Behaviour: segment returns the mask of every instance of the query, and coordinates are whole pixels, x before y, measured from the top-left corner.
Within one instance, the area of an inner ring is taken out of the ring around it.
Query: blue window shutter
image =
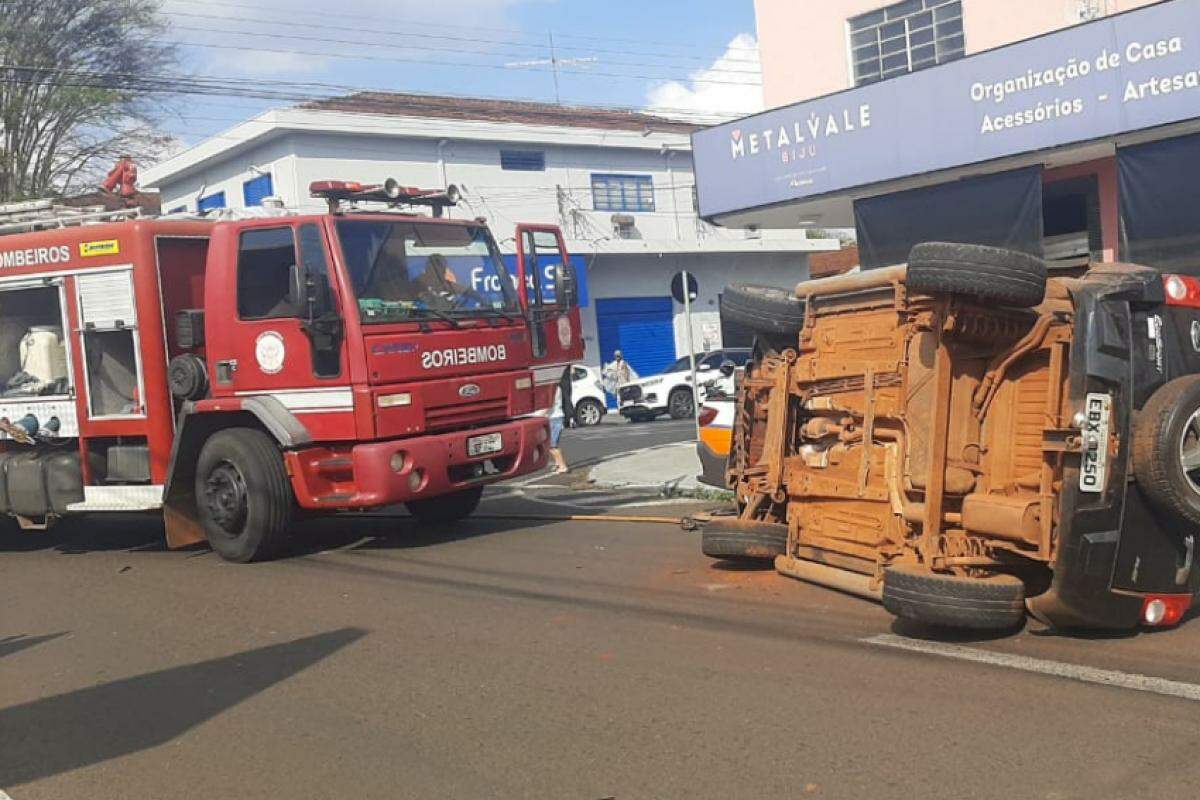
[[[220,191],[201,198],[200,198],[197,204],[198,211],[203,212],[226,207],[226,199],[224,191]]]
[[[528,150],[509,150],[501,149],[500,154],[501,169],[508,171],[545,171],[545,155],[544,151]]]
[[[243,192],[244,206],[248,208],[261,205],[264,198],[273,195],[273,183],[271,174],[267,173],[243,182]]]
[[[173,208],[169,209],[168,213],[170,214],[186,212],[187,210],[186,204],[185,205],[177,206]]]

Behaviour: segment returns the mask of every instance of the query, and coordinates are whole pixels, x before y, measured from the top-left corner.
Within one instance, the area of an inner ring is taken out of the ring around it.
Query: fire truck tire
[[[295,506],[291,485],[280,453],[275,441],[261,431],[253,428],[229,428],[217,432],[206,441],[200,453],[196,470],[196,503],[210,546],[225,560],[241,563],[270,559],[278,554],[287,541]]]
[[[1174,379],[1155,391],[1136,415],[1133,428],[1131,455],[1133,472],[1140,489],[1154,506],[1193,525],[1200,525],[1200,375],[1191,375]]]
[[[886,568],[884,575],[882,598],[883,606],[895,616],[929,625],[982,630],[1001,630],[1017,627],[1025,617],[1024,584],[1015,576],[999,575],[989,578],[971,578],[934,573],[919,567],[905,565]]]
[[[783,336],[794,340],[804,323],[804,303],[792,290],[775,287],[751,284],[733,284],[726,287],[721,296],[720,316],[727,322],[745,327],[755,332],[772,336]]]
[[[770,564],[775,557],[786,553],[788,527],[784,524],[720,518],[710,522],[704,527],[701,537],[701,548],[704,555],[717,559],[739,561],[763,561]]]
[[[475,511],[479,504],[484,487],[475,487],[435,497],[409,501],[404,505],[419,524],[427,525],[444,524],[455,522],[467,517]]]
[[[1047,279],[1047,269],[1044,260],[1022,252],[987,246],[937,242],[915,244],[909,255],[906,284],[911,291],[934,294],[942,293],[965,295],[990,303],[1025,308],[1039,305],[1044,297]]]

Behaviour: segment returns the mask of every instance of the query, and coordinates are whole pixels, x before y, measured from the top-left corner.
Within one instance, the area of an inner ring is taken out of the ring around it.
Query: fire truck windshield
[[[336,227],[345,264],[356,294],[361,319],[364,324],[396,322],[431,317],[515,314],[518,309],[513,280],[506,270],[491,235],[485,227],[405,221],[350,219],[338,220]]]

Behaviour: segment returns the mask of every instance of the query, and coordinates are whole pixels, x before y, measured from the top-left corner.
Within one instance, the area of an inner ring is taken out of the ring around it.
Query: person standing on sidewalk
[[[549,411],[550,445],[549,453],[555,465],[552,474],[566,474],[569,469],[559,445],[564,426],[569,427],[574,426],[574,412],[571,388],[571,367],[567,366],[564,370],[557,385],[553,402]]]

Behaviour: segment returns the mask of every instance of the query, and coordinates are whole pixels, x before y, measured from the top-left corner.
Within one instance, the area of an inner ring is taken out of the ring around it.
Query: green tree
[[[146,91],[147,82],[175,65],[176,51],[167,40],[158,0],[0,0],[0,202],[69,193],[94,181],[120,154],[145,155],[161,149],[168,138],[156,133],[155,123],[164,110],[164,94]]]

